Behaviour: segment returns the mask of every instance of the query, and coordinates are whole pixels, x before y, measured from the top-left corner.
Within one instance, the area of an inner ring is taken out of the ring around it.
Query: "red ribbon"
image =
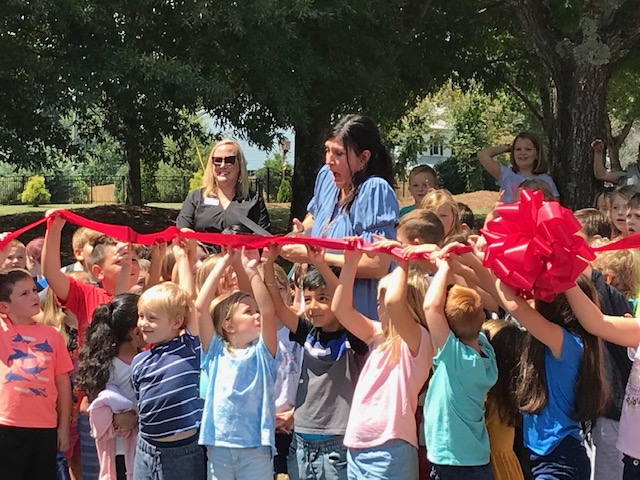
[[[575,285],[575,281],[587,266],[587,262],[595,258],[594,252],[577,233],[581,227],[572,212],[556,202],[545,202],[541,191],[523,190],[519,203],[500,205],[497,210],[500,217],[489,222],[482,232],[487,241],[488,246],[485,256],[484,265],[492,269],[496,276],[522,296],[550,301],[556,293],[560,293]]]
[[[76,225],[86,227],[109,236],[119,241],[147,245],[169,242],[177,236],[193,239],[209,244],[221,245],[238,248],[243,246],[251,248],[265,248],[271,244],[282,245],[290,245],[295,244],[321,247],[330,250],[360,249],[366,252],[379,253],[385,253],[398,258],[408,260],[429,258],[429,253],[419,254],[413,253],[407,256],[403,255],[401,247],[385,247],[372,243],[367,243],[359,239],[347,240],[297,236],[264,236],[252,234],[232,234],[193,232],[183,232],[175,226],[171,226],[159,232],[147,234],[142,234],[127,226],[108,224],[88,219],[67,210],[56,210],[54,214]],[[8,234],[0,243],[0,250],[22,234],[48,220],[52,222],[52,216],[37,221]],[[465,253],[472,250],[469,246],[457,249],[454,253]]]

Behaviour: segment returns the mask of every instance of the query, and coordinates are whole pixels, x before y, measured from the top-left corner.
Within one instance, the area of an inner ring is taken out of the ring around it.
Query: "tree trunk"
[[[141,184],[140,149],[140,145],[139,138],[135,135],[128,135],[125,142],[126,157],[128,164],[128,173],[126,194],[125,201],[126,205],[143,205],[142,199]]]
[[[605,119],[606,133],[606,143],[612,170],[622,170],[619,156],[622,145],[626,139],[633,125],[633,120],[627,122],[623,127],[618,135],[613,134],[609,115],[607,114]]]
[[[560,193],[562,204],[573,210],[587,207],[592,204],[597,185],[593,172],[593,155],[590,145],[594,138],[605,138],[604,128],[606,113],[606,87],[609,75],[609,69],[587,63],[568,62],[556,66],[553,82],[555,91],[553,110],[553,118],[550,141],[553,149],[550,153],[551,171]]]
[[[302,220],[307,212],[306,208],[309,201],[312,198],[316,175],[323,162],[323,145],[324,135],[328,127],[328,118],[317,118],[308,124],[294,127],[296,133],[295,142],[295,149],[294,170],[292,180],[292,197],[289,224],[296,218]]]

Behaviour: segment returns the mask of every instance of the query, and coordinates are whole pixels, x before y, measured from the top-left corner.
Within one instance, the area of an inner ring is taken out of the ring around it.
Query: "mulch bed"
[[[144,206],[116,205],[105,205],[91,208],[73,209],[74,212],[86,218],[105,223],[124,225],[131,227],[141,233],[150,233],[162,230],[174,223],[179,212],[176,210]],[[34,222],[43,217],[44,212],[30,212],[18,214],[0,216],[0,231],[13,231],[30,223]],[[63,228],[61,243],[61,259],[63,265],[74,262],[71,245],[71,236],[78,226],[68,223]],[[25,244],[34,238],[44,235],[46,226],[43,224],[21,235],[20,240]]]

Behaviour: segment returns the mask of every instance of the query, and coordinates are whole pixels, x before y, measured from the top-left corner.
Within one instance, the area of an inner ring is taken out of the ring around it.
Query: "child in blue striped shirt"
[[[190,306],[193,289],[193,275],[184,243],[177,239],[173,246],[180,282],[184,289],[174,283],[168,282],[152,287],[143,293],[138,302],[138,326],[145,341],[152,345],[151,349],[136,356],[132,363],[132,380],[138,399],[139,433],[134,466],[134,479],[139,480],[150,480],[158,478],[158,472],[164,480],[180,480],[185,479],[204,480],[206,476],[206,461],[203,449],[198,444],[198,433],[203,411],[203,401],[199,395],[200,343]]]

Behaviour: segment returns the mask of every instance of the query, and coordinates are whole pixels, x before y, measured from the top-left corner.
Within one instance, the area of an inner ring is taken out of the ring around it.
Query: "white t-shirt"
[[[300,378],[303,353],[303,348],[296,342],[290,340],[290,332],[287,327],[282,327],[277,333],[278,347],[282,360],[279,366],[276,379],[275,387],[276,401],[275,399],[276,413],[280,413],[288,411],[295,407],[296,397]]]
[[[112,367],[108,382],[109,385],[116,386],[122,393],[129,400],[135,405],[137,404],[137,400],[131,377],[131,365],[116,357],[112,360]],[[120,437],[116,436],[116,455],[125,455],[124,439]]]

